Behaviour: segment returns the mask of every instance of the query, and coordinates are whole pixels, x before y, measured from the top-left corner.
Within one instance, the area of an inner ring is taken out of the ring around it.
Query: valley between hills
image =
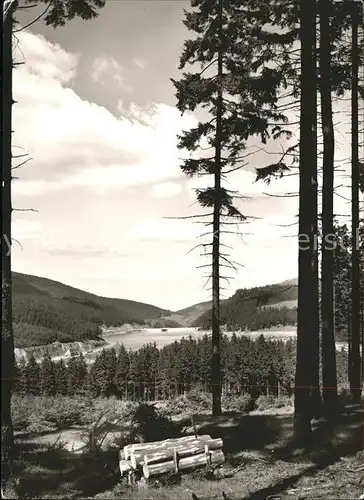
[[[156,342],[164,345],[196,331],[201,334],[209,330],[211,302],[208,301],[196,304],[178,311],[172,311],[148,304],[124,299],[106,298],[80,290],[50,279],[13,272],[13,310],[15,351],[17,360],[28,358],[31,352],[37,358],[41,358],[47,348],[53,359],[67,358],[82,352],[91,362],[96,352],[111,344],[110,334],[116,333],[129,341],[128,348],[137,348],[141,343]],[[277,284],[254,288],[237,290],[233,296],[221,303],[221,316],[224,330],[237,331],[295,330],[297,295],[297,280],[291,280]],[[162,330],[168,329],[168,336]],[[133,333],[133,340],[129,337]]]
[[[46,278],[13,272],[13,312],[15,347],[22,348],[43,345],[58,342],[66,343],[78,341],[99,340],[105,329],[127,325],[133,325],[134,329],[139,327],[150,328],[194,327],[209,328],[211,302],[203,302],[175,312],[148,304],[129,300],[101,297]],[[293,281],[249,289],[237,290],[235,294],[221,303],[221,312],[222,322],[230,329],[254,330],[265,329],[281,325],[294,325],[296,321],[295,310],[297,299],[297,281]]]

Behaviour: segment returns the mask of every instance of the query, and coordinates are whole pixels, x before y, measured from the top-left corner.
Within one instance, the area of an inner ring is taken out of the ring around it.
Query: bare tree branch
[[[52,2],[50,2],[47,6],[45,10],[35,19],[31,22],[21,28],[17,30],[14,30],[13,33],[21,32],[22,31],[28,28],[33,25],[39,20],[47,13],[49,9],[52,4]]]
[[[185,216],[177,217],[179,216],[173,217],[163,217],[163,219],[178,220],[182,220],[195,218],[204,217],[208,217],[213,215],[213,213],[207,213],[209,214],[193,215],[189,216]]]
[[[20,168],[27,163],[33,159],[34,158],[29,158],[25,160],[18,165],[13,167],[12,166],[12,170],[14,170]]]
[[[12,208],[12,211],[25,212],[29,211],[39,213],[39,211],[35,209],[29,208],[26,209]]]

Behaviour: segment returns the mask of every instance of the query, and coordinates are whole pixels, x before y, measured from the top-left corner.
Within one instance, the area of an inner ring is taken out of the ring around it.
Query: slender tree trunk
[[[317,287],[315,259],[315,245],[317,245],[317,235],[315,231],[317,220],[315,212],[317,187],[316,185],[317,173],[315,166],[317,161],[317,136],[316,123],[317,119],[316,98],[316,84],[315,80],[316,72],[315,54],[316,44],[316,0],[300,0],[300,29],[301,51],[301,104],[300,127],[300,188],[299,211],[299,255],[298,260],[299,270],[297,328],[297,351],[295,385],[295,400],[294,435],[296,442],[309,443],[311,437],[312,397],[312,348],[311,343],[317,324],[317,319],[314,313]]]
[[[330,22],[331,0],[320,0],[320,86],[323,144],[323,184],[322,207],[322,283],[321,287],[322,293],[321,307],[322,317],[322,369],[323,399],[326,416],[332,415],[331,410],[335,408],[337,401],[337,385],[335,339],[334,310],[334,283],[333,279],[334,249],[332,243],[332,236],[334,232],[333,194],[334,188],[334,151],[335,147],[331,90],[331,63]]]
[[[12,174],[11,170],[12,156],[11,141],[12,129],[12,32],[13,18],[12,14],[17,6],[15,1],[3,22],[3,62],[2,85],[3,92],[2,99],[2,135],[1,139],[2,151],[2,163],[1,167],[2,185],[1,189],[2,195],[1,217],[2,221],[2,239],[1,243],[2,263],[2,363],[2,400],[1,423],[1,490],[3,498],[16,498],[13,476],[13,463],[14,441],[11,414],[11,401],[13,378],[15,373],[14,346],[12,319],[12,286],[11,263],[11,180]]]
[[[358,112],[358,85],[359,63],[358,34],[358,29],[360,14],[360,8],[359,4],[353,2],[352,23],[352,94],[351,101],[352,123],[352,149],[351,153],[352,159],[352,259],[352,302],[351,325],[352,350],[351,355],[351,368],[349,376],[351,395],[354,403],[360,403],[361,396],[360,351],[360,266],[359,243],[358,233],[359,231],[359,139]]]
[[[360,251],[360,269],[361,267],[360,273],[361,279],[360,283],[361,295],[361,300],[360,304],[361,314],[360,322],[361,338],[361,376],[362,388],[364,384],[364,284],[363,280],[364,272],[363,248],[361,246]]]
[[[350,386],[351,367],[352,365],[352,341],[351,330],[352,326],[351,321],[351,317],[349,318],[348,327],[348,357],[347,361],[348,363],[347,368],[348,366],[348,370],[349,388]]]
[[[360,325],[361,331],[361,378],[362,388],[364,384],[364,291],[362,286],[361,291],[361,317],[360,321],[361,321]],[[363,276],[364,270],[362,267],[361,273]]]
[[[312,323],[311,338],[310,342],[312,349],[310,368],[311,372],[311,396],[312,416],[320,417],[321,411],[320,376],[320,308],[319,285],[318,240],[319,242],[318,227],[318,189],[317,166],[317,86],[315,80],[314,104],[316,111],[315,115],[313,119],[314,128],[312,132],[312,140],[313,144],[312,149],[312,184],[311,188],[312,194],[312,212],[311,216],[312,220],[313,228],[312,228],[314,240],[312,259],[312,278],[313,282],[312,287]],[[312,27],[314,33],[313,52],[314,64],[316,69],[315,76],[317,72],[316,41],[317,36],[316,23],[316,14]]]
[[[221,339],[220,324],[220,235],[221,213],[221,136],[222,114],[222,87],[220,86],[217,94],[215,159],[214,186],[216,199],[215,200],[213,215],[213,233],[212,256],[212,355],[211,374],[212,396],[212,412],[213,416],[217,416],[221,415],[221,377],[220,344]],[[220,85],[222,81],[223,63],[222,46],[220,46],[218,53],[218,70],[217,79]],[[222,4],[223,0],[218,0],[219,29],[221,38],[222,24]]]

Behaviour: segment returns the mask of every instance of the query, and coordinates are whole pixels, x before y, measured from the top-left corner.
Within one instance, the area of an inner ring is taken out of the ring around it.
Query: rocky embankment
[[[141,325],[133,323],[134,324],[128,323],[125,324],[120,326],[108,327],[102,327],[103,337],[111,336],[117,334],[115,333],[120,334],[134,332],[140,332],[144,331],[146,327],[142,327]]]
[[[68,343],[55,342],[51,344],[22,348],[15,348],[15,359],[17,363],[24,361],[27,362],[32,354],[36,361],[41,361],[47,350],[53,361],[58,361],[62,359],[66,361],[75,355],[83,354],[88,363],[92,363],[98,352],[104,348],[110,347],[110,344],[103,339],[98,340],[79,341]],[[133,331],[142,331],[143,329],[140,325],[132,324],[126,324],[116,327],[102,327],[103,335],[105,337],[112,335],[116,332],[121,333],[127,333]]]
[[[87,361],[93,361],[89,359],[96,352],[100,350],[108,344],[103,340],[89,340],[91,341],[64,343],[56,342],[46,345],[23,348],[15,348],[14,352],[15,354],[15,359],[17,363],[24,361],[27,362],[32,354],[36,361],[41,361],[47,351],[54,361],[61,360],[61,359],[66,360],[71,358],[71,356],[76,356],[82,353],[85,357]]]
[[[62,359],[66,361],[72,357],[70,356],[76,356],[82,353],[88,363],[92,363],[100,350],[111,347],[109,342],[108,342],[103,339],[98,340],[80,341],[66,343],[55,342],[47,345],[34,346],[25,348],[15,348],[15,359],[17,363],[30,360],[29,359],[32,354],[37,362],[43,359],[45,353],[48,352],[54,362]],[[116,327],[102,327],[103,333],[103,337],[112,336],[115,332],[122,333],[127,333],[133,331],[142,331],[143,329],[140,325],[132,324],[126,324]]]

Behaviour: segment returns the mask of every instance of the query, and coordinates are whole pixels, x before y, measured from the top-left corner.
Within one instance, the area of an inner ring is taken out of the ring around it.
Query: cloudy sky
[[[13,245],[13,269],[17,271],[50,278],[99,295],[137,300],[175,310],[210,298],[210,291],[205,288],[204,269],[195,268],[207,262],[201,254],[201,249],[188,253],[197,244],[209,239],[197,237],[208,229],[190,220],[172,220],[165,217],[186,217],[202,211],[196,206],[194,189],[203,185],[201,181],[185,179],[179,168],[182,152],[176,148],[176,134],[196,124],[196,115],[181,116],[175,107],[174,88],[169,78],[178,78],[178,60],[184,40],[188,35],[182,23],[183,11],[189,4],[184,1],[117,0],[108,2],[97,20],[86,22],[76,20],[58,29],[47,28],[40,22],[16,34],[15,59],[25,62],[14,71],[14,97],[18,102],[14,108],[14,154],[29,153],[32,159],[18,171],[13,187],[14,208],[23,210],[14,212],[13,235],[22,245]],[[242,235],[225,235],[224,243],[231,245],[231,259],[242,264],[237,273],[228,270],[226,274],[233,278],[224,293],[228,297],[238,288],[277,282],[297,276],[297,226],[279,227],[295,223],[298,202],[296,198],[274,198],[266,194],[298,192],[298,178],[293,176],[271,184],[254,183],[254,168],[270,163],[279,157],[261,152],[252,157],[246,169],[230,176],[229,184],[248,198],[238,204],[244,214],[260,218],[241,227]],[[345,124],[338,128],[339,157],[349,157],[350,137],[346,135]],[[32,11],[17,15],[21,24],[26,25],[36,13]],[[349,209],[344,199],[338,198],[336,208],[338,213],[348,213]],[[269,151],[281,151],[281,143],[266,146]],[[257,150],[260,146],[256,140],[250,147]],[[28,207],[37,211],[22,211]]]

